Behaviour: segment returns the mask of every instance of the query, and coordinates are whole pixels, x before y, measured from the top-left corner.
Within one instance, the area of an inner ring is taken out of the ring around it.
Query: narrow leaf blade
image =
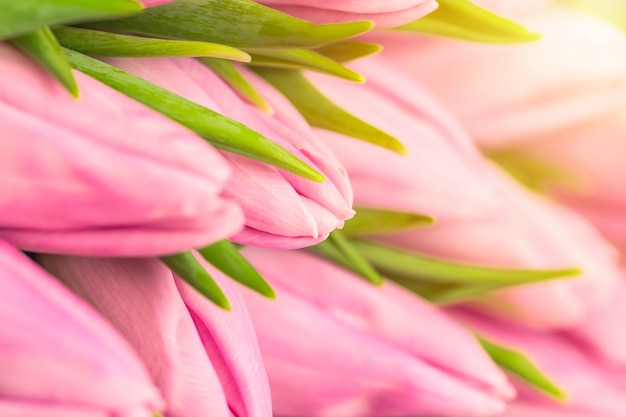
[[[73,75],[71,67],[54,36],[48,27],[44,27],[31,33],[19,36],[11,39],[12,43],[36,61],[60,82],[74,97],[78,97],[79,94],[77,85]]]
[[[326,179],[322,175],[280,146],[244,125],[186,99],[178,95],[110,65],[68,49],[63,49],[73,67],[93,77],[135,100],[174,120],[192,130],[207,140],[215,147],[272,165],[314,181],[322,182]]]
[[[382,285],[383,279],[375,268],[371,265],[369,261],[365,258],[354,248],[349,240],[338,230],[334,230],[330,235],[328,239],[310,248],[311,251],[319,256],[329,260],[355,273],[375,285]]]
[[[249,65],[273,68],[278,68],[302,70],[309,70],[334,76],[356,82],[364,82],[365,78],[360,74],[323,55],[313,51],[301,49],[286,49],[284,50],[258,50],[250,51],[253,57]]]
[[[209,67],[245,99],[262,110],[270,114],[274,112],[271,106],[249,82],[233,63],[224,60],[207,58],[200,58],[201,61]]]
[[[255,71],[284,94],[287,98],[305,118],[311,125],[333,131],[372,143],[400,154],[407,154],[408,152],[404,145],[394,137],[345,111],[327,98],[320,92],[299,71],[264,68],[256,68]]]
[[[68,23],[75,23],[90,20],[98,20],[122,16],[141,11],[143,6],[138,2],[133,0],[51,0],[0,0],[0,40],[29,33],[46,26]]]
[[[225,44],[241,48],[311,48],[352,37],[372,29],[372,22],[354,22],[320,25],[316,25],[287,15],[271,8],[260,5],[250,0],[178,0],[165,5],[148,9],[139,15],[114,21],[100,22],[92,26],[109,30],[128,32],[167,38],[192,40]]]
[[[521,352],[509,348],[489,340],[479,335],[478,340],[483,348],[497,365],[536,389],[558,400],[563,401],[567,401],[567,394],[555,383],[549,379],[533,361]]]
[[[379,244],[361,241],[353,241],[352,245],[384,275],[391,279],[396,279],[441,284],[490,285],[515,285],[552,279],[576,276],[580,274],[580,270],[575,268],[563,269],[515,269],[491,267],[449,261],[406,251]]]
[[[197,260],[191,252],[184,252],[182,253],[160,257],[160,260],[164,263],[179,277],[185,281],[204,296],[222,309],[230,311],[231,307],[229,302],[226,296],[215,281]]]
[[[349,62],[363,57],[379,53],[383,49],[381,45],[377,44],[355,41],[342,41],[323,46],[316,49],[317,52],[329,58],[341,63]]]
[[[482,8],[467,0],[438,0],[439,5],[438,9],[425,17],[396,28],[393,30],[423,33],[432,35],[456,38],[471,41],[489,43],[516,43],[532,41],[539,39],[540,35],[532,32],[520,25],[514,22]]]
[[[124,35],[93,30],[69,27],[58,27],[53,30],[60,43],[65,47],[87,55],[123,57],[212,57],[244,62],[250,62],[250,56],[245,52],[226,45],[204,42],[169,40]]]
[[[227,240],[223,240],[198,250],[203,258],[230,277],[236,281],[249,288],[268,298],[274,299],[276,297],[275,293],[269,284],[258,272],[240,253],[236,246]]]
[[[356,212],[354,217],[345,223],[342,232],[348,236],[363,236],[398,232],[408,230],[413,228],[429,226],[434,223],[434,219],[428,216],[405,212],[400,212],[382,209],[367,207],[353,207]]]

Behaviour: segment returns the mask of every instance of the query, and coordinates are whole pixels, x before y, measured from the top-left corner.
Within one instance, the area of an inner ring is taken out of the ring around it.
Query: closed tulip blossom
[[[543,36],[540,40],[519,45],[493,45],[405,36],[394,39],[384,38],[384,53],[394,64],[413,75],[414,79],[424,83],[459,117],[474,138],[481,146],[492,149],[521,142],[540,134],[548,134],[569,125],[592,119],[624,102],[626,92],[626,34],[608,22],[563,5],[551,4],[528,13],[510,13],[514,19]],[[516,0],[511,7],[526,2]]]
[[[533,162],[549,167],[559,174],[541,179],[544,191],[556,199],[590,220],[606,237],[622,250],[626,250],[626,196],[623,191],[623,182],[620,173],[626,163],[626,149],[624,142],[626,135],[625,106],[620,106],[615,109],[594,120],[570,126],[548,134],[529,138],[524,143],[506,150],[509,154],[531,162],[527,165],[516,167],[533,175]]]
[[[331,23],[349,21],[372,20],[378,28],[393,27],[401,25],[423,17],[437,8],[437,2],[433,0],[377,0],[364,2],[357,0],[263,0],[259,2],[294,16],[317,23]]]
[[[50,417],[151,417],[162,408],[162,401],[143,364],[130,346],[116,330],[91,308],[21,253],[5,242],[0,242],[0,415],[7,417],[35,416]]]
[[[347,111],[397,138],[408,150],[408,155],[400,155],[374,145],[330,131],[318,129],[317,133],[334,152],[347,169],[355,196],[355,205],[431,215],[439,221],[483,216],[500,209],[498,200],[488,183],[484,161],[472,142],[458,123],[437,100],[432,97],[420,84],[414,82],[383,58],[375,56],[363,59],[353,64],[352,68],[364,74],[367,79],[366,85],[358,85],[322,75],[310,74],[309,78],[321,92]]]
[[[165,401],[164,417],[271,417],[271,410],[268,382],[248,314],[236,290],[228,279],[217,273],[206,264],[231,302],[234,311],[227,312],[218,308],[178,278],[156,259],[121,259],[83,258],[46,255],[38,257],[41,264],[111,321],[133,346],[146,363],[154,381],[160,389]]]
[[[509,268],[546,269],[578,267],[583,273],[577,277],[515,287],[495,294],[485,296],[476,303],[480,306],[529,325],[544,328],[561,328],[572,327],[581,322],[592,310],[609,302],[623,277],[619,264],[619,255],[585,219],[566,209],[558,206],[527,191],[494,167],[491,181],[498,186],[501,199],[506,209],[480,220],[457,222],[441,222],[429,228],[415,229],[395,234],[379,235],[376,239],[407,250],[456,261]]]
[[[203,140],[188,130],[81,73],[75,74],[82,95],[80,99],[73,99],[56,80],[23,54],[5,43],[0,45],[0,66],[4,75],[0,80],[0,188],[3,197],[0,201],[0,237],[23,249],[39,252],[131,256],[144,256],[170,253],[208,244],[240,230],[242,223],[241,210],[233,203],[222,198],[221,193],[230,175],[230,169],[221,156]]]
[[[503,375],[480,348],[474,338],[433,306],[389,282],[382,287],[372,286],[347,271],[306,253],[270,250],[250,247],[243,250],[244,254],[274,287],[277,294],[276,301],[268,301],[247,290],[244,297],[254,323],[271,386],[274,416],[330,417],[419,416],[481,417],[499,412],[514,393]]]
[[[175,0],[142,0],[141,2],[144,6],[145,7],[152,7],[159,6],[165,4],[170,3]]]
[[[501,321],[497,317],[476,314],[454,308],[453,315],[466,325],[493,341],[522,352],[530,358],[548,378],[559,386],[567,396],[565,402],[559,402],[518,381],[513,380],[519,396],[508,405],[506,411],[497,415],[504,417],[613,417],[621,416],[626,408],[626,399],[621,388],[615,383],[613,374],[598,361],[598,357],[590,353],[569,338],[557,333],[536,331]]]
[[[322,142],[313,134],[297,111],[275,90],[259,78],[250,73],[246,74],[258,90],[270,103],[276,111],[274,117],[243,101],[230,87],[208,68],[194,59],[109,59],[111,63],[119,67],[246,125],[277,143],[316,169],[327,178],[322,184],[310,181],[260,162],[224,152],[223,156],[230,162],[233,173],[223,195],[241,206],[246,217],[246,228],[232,237],[235,242],[260,246],[294,248],[312,245],[326,238],[333,229],[342,227],[345,220],[352,217],[352,191],[344,169]]]

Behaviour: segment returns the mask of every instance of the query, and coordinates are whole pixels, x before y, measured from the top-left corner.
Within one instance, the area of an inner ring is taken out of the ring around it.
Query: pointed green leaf
[[[541,36],[516,23],[480,7],[467,0],[438,0],[439,8],[425,17],[393,29],[396,30],[423,33],[432,35],[456,38],[471,41],[489,43],[517,43],[538,40]]]
[[[98,20],[122,16],[142,10],[142,6],[139,2],[132,0],[0,0],[0,40],[29,33],[46,26],[67,23],[73,23],[91,20]]]
[[[229,46],[205,42],[167,40],[125,35],[79,28],[67,27],[56,27],[53,31],[60,43],[65,47],[87,55],[125,57],[213,57],[244,62],[250,62],[250,56],[245,52]]]
[[[259,50],[249,51],[253,57],[249,65],[264,67],[303,70],[309,70],[335,76],[341,78],[351,81],[358,82],[364,82],[365,78],[360,74],[325,56],[319,53],[310,50],[298,49],[286,49],[284,50]]]
[[[513,148],[488,153],[487,156],[528,188],[541,193],[549,191],[550,187],[556,185],[576,191],[584,190],[588,185],[585,178],[573,171],[570,171],[565,164],[559,164],[558,160],[538,156],[527,153],[522,150]]]
[[[474,285],[494,285],[503,286],[514,285],[579,275],[580,269],[563,269],[545,270],[515,269],[491,267],[449,261],[406,251],[379,244],[361,241],[352,241],[352,246],[374,265],[381,273],[391,279],[406,281],[414,281],[439,285],[455,284]]]
[[[378,44],[354,41],[342,41],[323,46],[316,49],[317,52],[325,56],[338,62],[343,63],[355,60],[359,58],[379,53],[384,48]]]
[[[128,32],[167,38],[212,42],[243,48],[311,48],[352,37],[372,29],[372,23],[367,21],[317,25],[292,17],[271,8],[263,6],[250,0],[178,0],[165,5],[148,9],[136,16],[107,22],[99,22],[91,26],[117,31]]]
[[[353,218],[346,222],[342,230],[343,233],[349,236],[359,236],[372,235],[384,233],[390,233],[402,231],[418,227],[428,226],[434,224],[434,219],[430,217],[407,212],[400,212],[367,207],[354,207],[356,214]]]
[[[248,81],[232,62],[226,61],[221,59],[201,58],[199,59],[208,66],[227,83],[245,99],[262,110],[270,114],[274,112],[271,106],[257,91]]]
[[[553,397],[558,400],[563,401],[567,401],[567,395],[557,384],[550,380],[536,364],[523,353],[495,343],[481,336],[477,336],[482,347],[487,352],[494,362],[506,371],[538,390]]]
[[[364,278],[375,285],[382,285],[383,281],[381,276],[368,260],[363,257],[352,245],[350,241],[338,230],[334,230],[330,235],[328,239],[310,248],[310,251],[347,269]]]
[[[192,130],[207,140],[215,147],[266,163],[294,173],[308,179],[321,182],[325,180],[323,176],[280,146],[244,125],[149,82],[112,66],[74,51],[64,48],[65,53],[73,67],[95,78],[137,101],[174,120]]]
[[[199,253],[210,263],[230,277],[240,283],[268,298],[275,299],[275,294],[272,288],[267,282],[258,272],[240,253],[236,246],[227,240],[223,240],[198,250]]]
[[[57,41],[49,28],[45,27],[33,32],[13,38],[11,42],[36,61],[59,81],[74,97],[78,97],[79,94],[77,85],[73,75],[71,67],[64,55]]]
[[[216,282],[196,259],[191,252],[184,252],[182,253],[160,257],[160,260],[164,263],[179,277],[185,281],[212,302],[223,309],[230,311],[231,307],[227,298]]]
[[[299,71],[264,68],[255,68],[256,72],[284,94],[311,125],[340,133],[372,143],[400,154],[408,153],[407,149],[396,138],[345,111],[327,98],[310,82]]]

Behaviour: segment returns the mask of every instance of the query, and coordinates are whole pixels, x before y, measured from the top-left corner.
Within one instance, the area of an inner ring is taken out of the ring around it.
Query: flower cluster
[[[623,265],[626,249],[626,196],[621,175],[626,159],[626,8],[617,0],[105,0],[0,0],[0,399],[0,417],[620,417],[626,415],[626,287]]]

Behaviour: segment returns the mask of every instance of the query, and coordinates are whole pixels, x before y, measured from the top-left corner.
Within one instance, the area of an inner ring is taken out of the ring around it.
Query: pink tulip
[[[213,274],[232,304],[233,311],[228,312],[221,310],[172,274],[165,266],[155,259],[95,259],[44,255],[39,258],[43,265],[109,319],[130,342],[144,359],[166,402],[165,417],[267,417],[272,416],[267,378],[247,311],[229,280],[217,273]]]
[[[100,316],[22,254],[7,243],[0,241],[0,348],[0,414],[4,417],[22,417],[31,416],[54,417],[149,417],[161,409],[162,403],[156,387],[152,383],[142,363],[123,338]]]
[[[622,283],[610,302],[592,311],[583,322],[573,329],[566,332],[568,336],[575,340],[597,360],[607,366],[622,372],[626,371],[626,335],[623,331],[623,326],[626,319],[626,283]]]
[[[486,416],[502,410],[505,400],[514,394],[504,377],[480,348],[471,335],[456,325],[434,307],[391,283],[386,283],[382,288],[374,287],[340,268],[305,253],[271,250],[248,247],[243,253],[273,286],[277,294],[277,301],[269,301],[246,290],[245,297],[257,334],[270,381],[275,416],[327,417],[420,416]]]
[[[211,243],[239,230],[243,221],[240,209],[219,196],[230,174],[228,166],[212,147],[191,132],[83,74],[75,73],[82,95],[79,100],[74,99],[51,77],[25,56],[4,43],[0,48],[0,65],[3,75],[0,79],[0,152],[2,163],[0,213],[0,237],[23,249],[39,252],[134,256],[170,253]]]
[[[325,239],[332,230],[343,225],[344,220],[349,219],[354,213],[351,208],[352,192],[344,169],[335,159],[332,154],[312,133],[297,111],[275,90],[253,74],[245,72],[255,87],[270,103],[276,111],[276,116],[271,116],[242,100],[235,92],[207,67],[194,59],[109,59],[112,64],[245,124],[271,139],[325,175],[326,183],[316,183],[256,161],[224,152],[223,156],[231,163],[233,175],[223,195],[235,201],[242,207],[246,217],[246,228],[231,238],[236,242],[261,246],[288,248],[308,246]]]
[[[610,240],[622,249],[626,250],[626,196],[623,192],[623,182],[620,174],[626,163],[626,148],[623,143],[626,132],[626,122],[623,117],[626,107],[622,106],[590,122],[577,124],[550,134],[542,135],[529,139],[527,143],[510,150],[553,167],[569,176],[580,185],[574,186],[548,180],[546,189],[562,203],[575,210],[587,218]]]
[[[409,156],[402,156],[362,141],[324,130],[317,130],[319,134],[347,168],[355,194],[355,205],[432,215],[438,220],[444,220],[480,216],[500,208],[497,198],[487,183],[484,163],[471,140],[459,125],[433,97],[423,88],[392,67],[383,57],[368,57],[353,65],[354,69],[364,74],[368,80],[365,85],[358,85],[326,76],[310,74],[310,79],[326,96],[349,112],[396,137],[408,148]]]
[[[620,388],[613,383],[612,375],[597,362],[595,357],[580,350],[578,346],[566,337],[554,333],[534,331],[499,321],[495,318],[468,313],[457,309],[453,314],[465,324],[491,340],[524,353],[554,382],[566,393],[568,398],[565,403],[560,403],[540,393],[521,382],[514,382],[519,395],[499,417],[614,417],[621,416],[626,408],[626,398]]]
[[[430,228],[417,229],[378,238],[394,246],[451,260],[511,268],[581,268],[584,273],[579,277],[521,286],[482,299],[478,304],[483,308],[496,311],[510,318],[538,327],[571,327],[582,321],[591,310],[608,302],[623,276],[619,266],[618,254],[585,220],[574,213],[553,204],[524,190],[494,167],[492,182],[499,186],[501,200],[507,207],[498,213],[483,218],[460,222],[442,222]]]
[[[411,73],[415,79],[428,85],[454,112],[468,128],[475,140],[483,146],[491,148],[522,142],[539,134],[547,134],[565,126],[591,119],[623,102],[626,92],[626,35],[618,28],[605,21],[560,5],[553,5],[527,15],[523,14],[516,20],[542,35],[542,40],[518,45],[490,45],[404,36],[395,40],[386,39],[384,55],[393,60],[394,64]]]
[[[316,23],[331,23],[349,21],[372,20],[378,28],[385,28],[398,26],[423,17],[437,8],[437,2],[433,0],[376,0],[367,2],[356,0],[261,0],[260,3],[277,9],[294,16]]]

